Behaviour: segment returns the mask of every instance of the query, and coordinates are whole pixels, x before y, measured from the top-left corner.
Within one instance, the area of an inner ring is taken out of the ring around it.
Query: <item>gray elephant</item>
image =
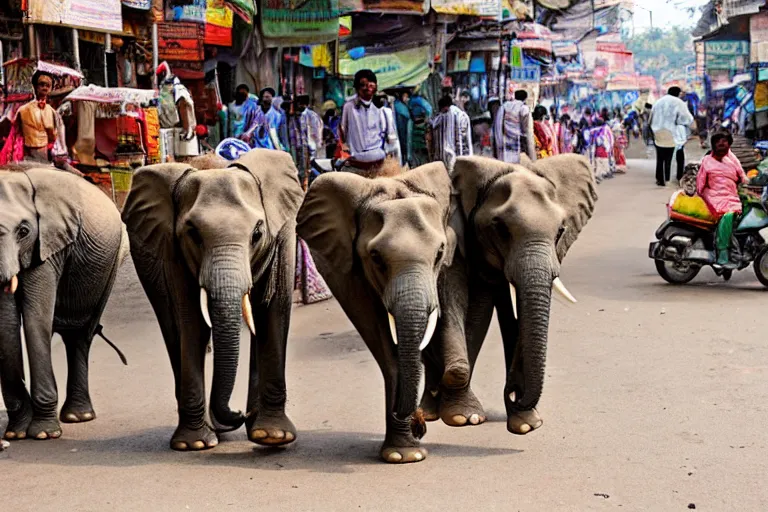
[[[153,165],[137,170],[123,213],[130,240],[131,252],[139,277],[157,317],[168,350],[175,379],[179,423],[170,444],[176,451],[209,449],[219,443],[216,433],[235,430],[245,422],[250,440],[263,445],[284,445],[296,440],[296,428],[286,415],[285,354],[290,319],[295,269],[296,213],[304,197],[293,161],[287,153],[254,149],[224,169],[198,170],[184,164]],[[238,364],[241,318],[252,332],[247,417],[229,408]],[[205,419],[204,357],[211,334],[213,339],[213,377],[210,401],[211,428]]]
[[[298,233],[310,248],[314,260],[334,295],[372,353],[384,376],[386,400],[386,435],[380,454],[384,461],[394,463],[416,462],[426,458],[426,450],[420,446],[420,439],[426,431],[423,417],[417,409],[423,372],[421,355],[437,327],[439,314],[438,280],[453,253],[455,238],[447,230],[451,188],[450,179],[442,162],[420,167],[397,177],[369,179],[349,173],[335,173],[320,176],[310,188],[298,216]]]
[[[88,387],[88,358],[90,347],[112,288],[122,257],[127,254],[127,241],[117,208],[98,188],[71,174],[50,168],[10,172],[0,171],[0,382],[9,417],[5,438],[11,440],[29,437],[37,439],[59,438],[62,429],[56,415],[58,395],[51,359],[51,340],[54,333],[60,333],[66,348],[68,369],[67,396],[59,417],[64,422],[85,422],[95,418]],[[27,347],[31,377],[31,397],[25,386],[21,340],[22,322]]]
[[[560,292],[569,300],[576,302],[559,278],[561,262],[581,230],[592,216],[597,196],[589,161],[578,155],[561,155],[520,166],[480,157],[462,157],[456,160],[452,182],[459,199],[450,224],[457,234],[458,246],[445,288],[451,293],[441,301],[447,317],[456,319],[437,334],[442,338],[466,338],[468,361],[457,360],[450,377],[445,369],[435,365],[427,365],[427,392],[423,406],[428,419],[435,419],[437,410],[445,421],[443,393],[453,394],[452,405],[461,400],[466,408],[453,424],[465,423],[464,418],[473,418],[472,424],[482,422],[485,417],[481,406],[469,389],[471,372],[488,331],[495,307],[503,340],[507,375],[504,393],[508,431],[517,434],[525,434],[541,426],[543,422],[535,408],[542,393],[552,290]],[[455,394],[465,388],[465,394],[457,399]]]

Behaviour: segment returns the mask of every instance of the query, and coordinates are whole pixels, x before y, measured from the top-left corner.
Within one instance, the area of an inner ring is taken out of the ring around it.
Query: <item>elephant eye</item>
[[[256,245],[261,239],[263,234],[261,230],[261,229],[263,225],[263,220],[259,220],[252,234],[252,236],[251,241],[252,245]]]
[[[566,229],[566,227],[565,226],[561,226],[558,231],[555,242],[555,244],[559,243],[560,240]]]
[[[22,225],[18,230],[18,237],[20,238],[24,238],[28,236],[30,232],[30,229],[26,226]]]
[[[202,247],[203,243],[202,237],[199,231],[195,226],[189,225],[187,231],[189,237],[195,245]]]
[[[374,264],[379,267],[382,271],[386,270],[386,264],[378,251],[374,249],[370,251],[370,257]]]
[[[445,248],[444,244],[442,245],[441,245],[437,252],[436,258],[435,261],[435,267],[439,264],[442,259],[444,255],[444,248]]]
[[[500,236],[504,237],[508,234],[508,230],[506,225],[500,217],[494,217],[492,220],[492,224],[494,229]]]

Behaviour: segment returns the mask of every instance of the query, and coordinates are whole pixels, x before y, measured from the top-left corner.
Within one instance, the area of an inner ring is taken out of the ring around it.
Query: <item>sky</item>
[[[634,17],[634,25],[636,31],[644,31],[650,28],[650,18],[649,9],[653,14],[653,26],[656,28],[670,28],[676,25],[690,27],[696,24],[700,16],[698,9],[693,16],[684,8],[693,7],[699,7],[708,3],[708,0],[635,0]]]

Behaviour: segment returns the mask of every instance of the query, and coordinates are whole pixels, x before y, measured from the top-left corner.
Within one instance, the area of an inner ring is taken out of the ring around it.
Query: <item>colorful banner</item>
[[[336,39],[339,31],[339,5],[338,0],[309,0],[297,7],[294,6],[294,0],[261,0],[261,19],[263,36],[267,39],[266,44],[271,47],[284,46],[297,46],[311,44],[327,43]]]
[[[346,52],[341,55],[339,61],[339,70],[341,75],[352,76],[358,71],[364,69],[371,69],[377,76],[379,90],[400,85],[416,86],[420,84],[429,76],[430,46],[424,46],[397,52],[367,56],[354,60]]]
[[[188,5],[182,5],[172,6],[170,2],[166,3],[165,12],[165,21],[200,23],[205,23],[206,19],[206,14],[207,0],[192,0]]]
[[[429,0],[339,0],[339,8],[342,13],[355,12],[375,12],[393,14],[426,14],[429,10],[430,5]]]
[[[755,108],[755,112],[762,112],[768,110],[768,82],[758,82],[755,86],[754,98]]]
[[[168,60],[198,62],[202,63],[204,59],[204,26],[196,23],[189,23],[174,22],[158,24],[158,55],[160,60]]]
[[[477,16],[491,18],[499,18],[501,10],[501,4],[500,0],[431,0],[431,6],[436,12],[444,14]]]
[[[763,12],[750,17],[750,37],[751,41],[750,56],[750,62],[754,64],[761,63],[768,63],[768,12]]]
[[[207,0],[207,7],[205,15],[206,19],[205,30],[205,44],[228,47],[232,47],[232,30],[234,14],[232,10],[226,6],[224,0]]]
[[[123,28],[121,6],[121,0],[28,0],[28,17],[24,22],[33,24],[62,25],[72,27],[104,32],[121,32]]]

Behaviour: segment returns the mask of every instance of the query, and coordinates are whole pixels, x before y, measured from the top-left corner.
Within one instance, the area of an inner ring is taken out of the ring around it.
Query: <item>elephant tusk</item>
[[[249,296],[249,294],[245,294],[242,299],[242,313],[250,332],[254,335],[256,334],[254,321],[252,312],[252,308]]]
[[[390,313],[388,313],[389,321],[389,325],[392,338],[393,341],[395,345],[398,345],[398,340],[397,336],[396,323],[394,316]]]
[[[576,299],[567,289],[558,276],[553,280],[552,287],[568,300],[573,303],[577,303]]]
[[[438,312],[436,308],[429,316],[426,330],[423,338],[419,347],[420,351],[425,349],[431,340],[437,325],[438,317]]]
[[[510,290],[510,295],[513,312],[513,314],[516,320],[518,319],[517,306],[516,288],[515,287],[512,283],[509,284]]]
[[[206,290],[203,288],[201,288],[200,301],[201,311],[206,324],[210,328],[212,328],[212,325],[209,312],[208,303],[208,298]]]
[[[14,275],[11,279],[10,286],[10,293],[14,295],[18,288],[18,277]]]

